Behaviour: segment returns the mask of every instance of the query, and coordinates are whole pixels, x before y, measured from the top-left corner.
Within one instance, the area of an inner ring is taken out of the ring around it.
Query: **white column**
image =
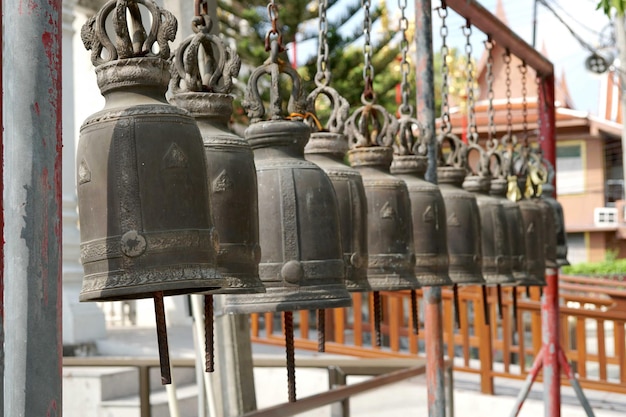
[[[89,343],[106,336],[104,315],[95,303],[79,303],[78,298],[82,283],[83,269],[79,262],[80,252],[79,248],[80,240],[79,236],[75,180],[75,152],[77,140],[76,135],[77,129],[75,121],[75,83],[76,79],[74,69],[74,39],[76,32],[73,26],[76,0],[63,0],[63,30],[62,37],[63,59],[62,63],[63,79],[62,89],[63,111],[63,162],[62,182],[63,262],[62,266],[63,276],[63,345],[72,345]]]

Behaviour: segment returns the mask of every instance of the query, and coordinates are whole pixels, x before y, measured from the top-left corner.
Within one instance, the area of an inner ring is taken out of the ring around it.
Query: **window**
[[[561,145],[557,146],[557,157],[556,164],[557,176],[556,178],[558,194],[578,194],[584,192],[585,174],[583,164],[582,147],[579,143],[572,145]]]

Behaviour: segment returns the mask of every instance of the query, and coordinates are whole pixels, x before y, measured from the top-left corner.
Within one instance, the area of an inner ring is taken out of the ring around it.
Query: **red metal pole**
[[[542,344],[544,349],[543,362],[545,415],[549,417],[560,417],[560,409],[561,399],[560,395],[559,332],[559,304],[558,269],[547,268],[546,273],[547,285],[544,290],[542,301]],[[555,120],[554,97],[554,77],[551,73],[540,78],[538,86],[539,90],[539,142],[545,158],[555,167]]]

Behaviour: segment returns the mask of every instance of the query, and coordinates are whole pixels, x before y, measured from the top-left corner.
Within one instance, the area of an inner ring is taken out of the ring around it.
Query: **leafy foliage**
[[[626,10],[626,1],[622,0],[600,0],[597,4],[596,10],[602,9],[605,14],[610,18],[612,9],[615,9],[618,16],[623,16]]]

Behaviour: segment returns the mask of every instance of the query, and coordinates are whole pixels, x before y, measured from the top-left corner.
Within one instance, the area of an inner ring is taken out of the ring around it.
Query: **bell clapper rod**
[[[411,310],[412,316],[413,332],[414,336],[419,334],[419,324],[418,309],[418,305],[417,294],[415,290],[411,290],[410,292],[411,298]]]
[[[483,309],[484,317],[484,321],[485,325],[490,325],[490,319],[489,308],[488,299],[487,288],[486,284],[481,286],[482,292]]]
[[[380,291],[373,291],[374,316],[375,338],[375,347],[382,347],[381,322],[382,319]]]
[[[209,294],[204,296],[204,307],[205,339],[205,372],[214,372],[214,318],[213,295]]]
[[[458,284],[454,284],[453,287],[453,296],[454,308],[455,322],[457,329],[461,329],[460,312],[460,306],[458,290]]]
[[[517,287],[513,285],[512,290],[512,295],[513,315],[513,334],[517,333],[517,324],[518,316],[517,301],[518,296],[517,291]]]
[[[531,295],[530,290],[530,286],[526,286],[525,289],[526,287],[526,297],[529,298],[530,298]]]
[[[171,383],[171,372],[168,347],[168,343],[163,296],[163,291],[154,292],[155,315],[156,319],[157,335],[161,374],[161,382],[163,386]]]
[[[504,319],[503,318],[503,308],[502,293],[502,289],[500,284],[496,284],[498,285],[496,286],[497,292],[498,313],[500,320]]]
[[[317,320],[318,342],[318,352],[325,352],[325,316],[326,312],[325,309],[317,309]]]
[[[296,400],[295,362],[294,341],[293,316],[293,311],[286,311],[283,313],[284,323],[284,328],[286,352],[286,361],[288,381],[288,398],[289,402],[295,402]]]

